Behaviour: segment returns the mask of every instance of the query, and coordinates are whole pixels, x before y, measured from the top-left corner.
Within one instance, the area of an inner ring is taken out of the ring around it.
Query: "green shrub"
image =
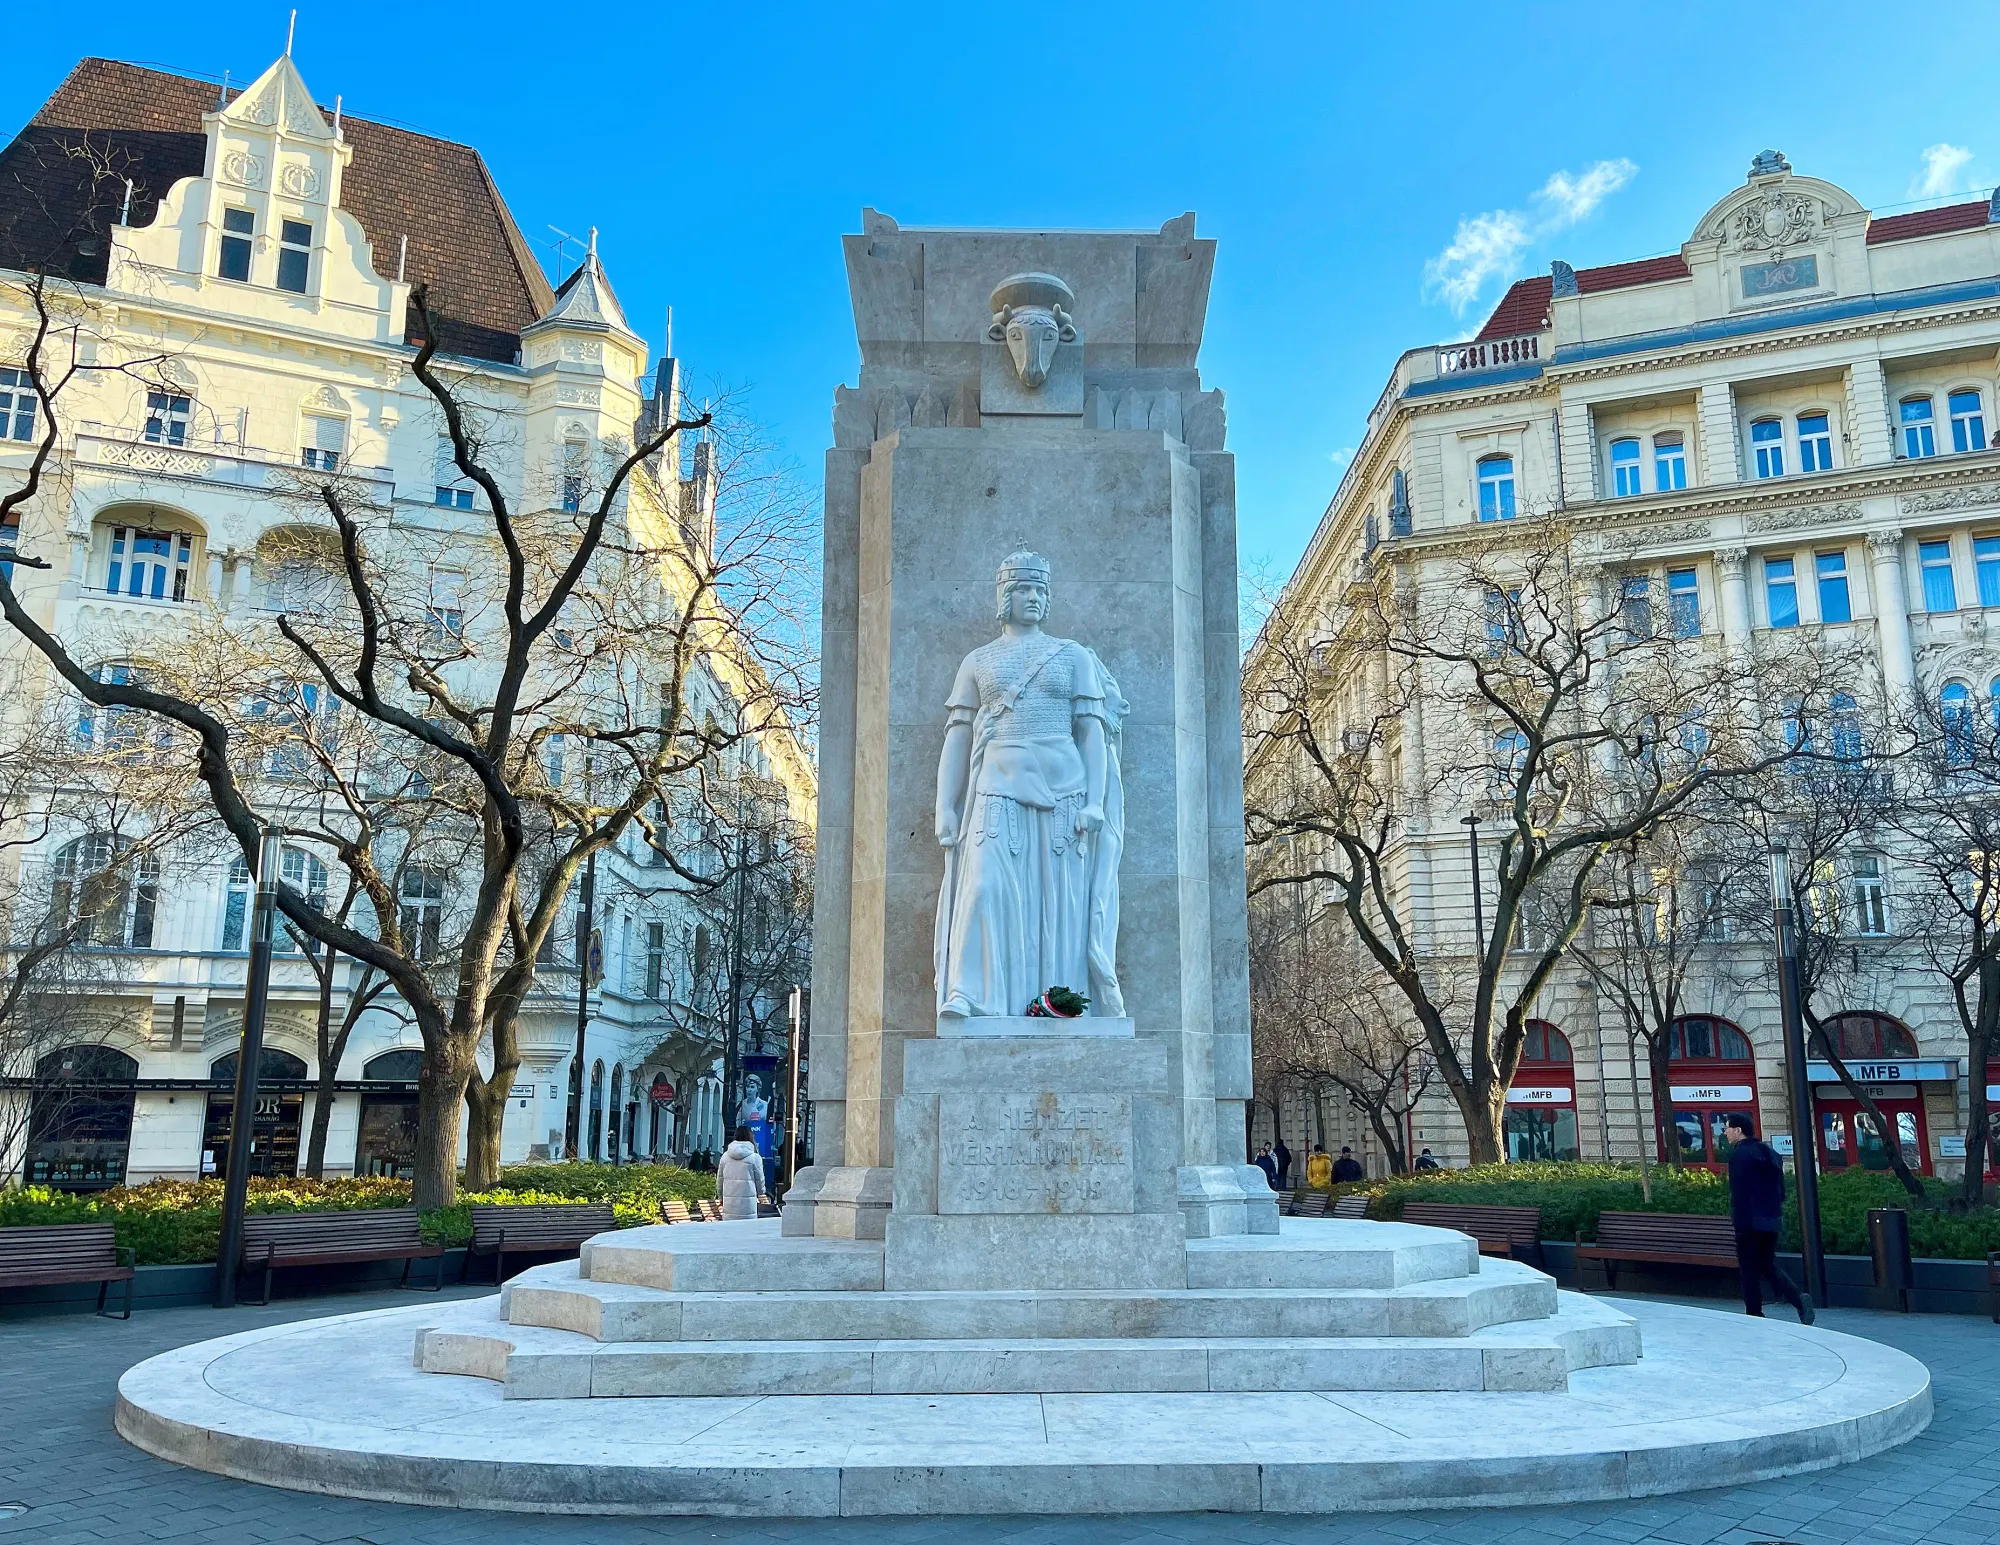
[[[34,1187],[0,1190],[0,1227],[39,1224],[112,1222],[119,1245],[132,1247],[138,1265],[212,1263],[219,1245],[223,1181],[198,1181],[159,1180],[80,1195]],[[662,1199],[694,1200],[715,1195],[714,1177],[662,1165],[587,1165],[543,1164],[503,1167],[500,1186],[478,1194],[462,1193],[456,1207],[428,1211],[421,1222],[425,1239],[449,1245],[463,1245],[471,1239],[471,1202],[528,1203],[611,1201],[618,1228],[660,1222]],[[246,1208],[250,1212],[324,1211],[409,1206],[413,1190],[408,1181],[376,1177],[342,1177],[321,1181],[285,1177],[251,1180]]]
[[[1603,1210],[1727,1215],[1730,1198],[1726,1176],[1703,1169],[1653,1168],[1651,1203],[1645,1200],[1639,1168],[1631,1164],[1541,1162],[1449,1169],[1337,1189],[1370,1192],[1370,1218],[1400,1219],[1409,1200],[1435,1200],[1461,1205],[1539,1206],[1542,1210],[1541,1236],[1548,1240],[1591,1242],[1597,1237],[1597,1218]],[[1925,1206],[1916,1206],[1892,1173],[1848,1169],[1820,1176],[1820,1217],[1824,1248],[1832,1254],[1867,1254],[1866,1212],[1873,1206],[1908,1207],[1913,1255],[1930,1258],[1981,1259],[2000,1246],[2000,1208],[1951,1213],[1943,1205],[1950,1188],[1942,1181],[1927,1179]],[[1798,1249],[1799,1229],[1788,1166],[1786,1212],[1781,1240],[1786,1248]]]

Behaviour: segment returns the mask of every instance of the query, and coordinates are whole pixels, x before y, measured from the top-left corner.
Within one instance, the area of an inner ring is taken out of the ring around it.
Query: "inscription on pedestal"
[[[938,1211],[943,1214],[1084,1213],[1131,1213],[1133,1209],[1132,1117],[1130,1096],[1110,1094],[1063,1094],[1045,1090],[1014,1093],[991,1091],[941,1094],[939,1108]]]

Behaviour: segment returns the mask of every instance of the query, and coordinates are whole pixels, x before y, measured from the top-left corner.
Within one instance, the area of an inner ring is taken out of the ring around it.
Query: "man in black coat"
[[[1336,1184],[1359,1182],[1366,1178],[1363,1166],[1354,1158],[1350,1147],[1343,1146],[1340,1151],[1340,1156],[1333,1169],[1333,1179]]]
[[[1778,1294],[1797,1311],[1801,1323],[1811,1325],[1816,1317],[1810,1298],[1776,1265],[1775,1254],[1784,1201],[1783,1165],[1777,1154],[1755,1135],[1754,1118],[1737,1112],[1725,1118],[1725,1135],[1731,1146],[1728,1162],[1732,1222],[1734,1226],[1740,1281],[1747,1315],[1763,1317],[1762,1283],[1768,1279]]]
[[[1276,1167],[1275,1181],[1277,1190],[1289,1189],[1290,1184],[1290,1171],[1294,1158],[1280,1136],[1276,1138],[1273,1156]]]

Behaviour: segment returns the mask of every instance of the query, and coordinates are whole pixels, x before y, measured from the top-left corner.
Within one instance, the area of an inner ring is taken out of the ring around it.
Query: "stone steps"
[[[598,1343],[578,1333],[505,1323],[492,1299],[447,1306],[416,1336],[416,1365],[424,1371],[497,1380],[512,1399],[894,1394],[1135,1393],[1287,1391],[1565,1391],[1572,1369],[1632,1363],[1641,1355],[1636,1323],[1616,1309],[1574,1294],[1562,1294],[1556,1314],[1542,1320],[1486,1328],[1457,1339],[1401,1337],[1026,1338]]]
[[[571,1331],[605,1342],[856,1340],[999,1338],[1426,1337],[1461,1338],[1488,1326],[1541,1319],[1557,1312],[1554,1281],[1522,1263],[1487,1261],[1480,1274],[1386,1288],[1201,1288],[1182,1290],[746,1293],[688,1293],[582,1279],[576,1263],[554,1263],[522,1273],[503,1290],[504,1317],[513,1324]]]
[[[1286,1218],[1279,1233],[1195,1239],[1186,1242],[1189,1288],[1388,1288],[1471,1275],[1483,1270],[1476,1241],[1456,1232],[1399,1223],[1352,1220]]]
[[[695,1224],[655,1225],[607,1233],[585,1243],[580,1254],[580,1271],[588,1279],[683,1292],[729,1292],[753,1286],[764,1292],[879,1291],[883,1286],[883,1247],[880,1241],[781,1236],[777,1219],[759,1219]]]

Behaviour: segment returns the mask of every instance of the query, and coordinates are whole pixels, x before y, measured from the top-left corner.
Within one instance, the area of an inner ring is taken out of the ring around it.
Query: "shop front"
[[[29,1101],[29,1122],[23,1172],[24,1183],[75,1192],[103,1190],[124,1183],[130,1146],[138,1068],[136,1060],[107,1046],[75,1046],[50,1053],[37,1061]]]
[[[1730,1116],[1738,1113],[1759,1118],[1755,1063],[1749,1040],[1733,1022],[1708,1016],[1689,1016],[1669,1025],[1670,1053],[1669,1073],[1672,1131],[1660,1133],[1660,1155],[1663,1162],[1669,1157],[1668,1142],[1671,1138],[1674,1155],[1680,1164],[1718,1169],[1727,1164],[1729,1146],[1724,1132]]]
[[[1528,1021],[1523,1054],[1507,1094],[1507,1109],[1504,1121],[1505,1151],[1509,1162],[1579,1159],[1574,1064],[1570,1043],[1559,1029],[1545,1021]]]
[[[1841,1080],[1831,1062],[1810,1060],[1806,1066],[1812,1087],[1819,1162],[1822,1168],[1888,1170],[1898,1149],[1911,1170],[1930,1175],[1933,1168],[1923,1085],[1931,1083],[1957,1084],[1958,1066],[1956,1059],[1918,1057],[1913,1033],[1891,1016],[1869,1013],[1847,1013],[1827,1021],[1827,1031],[1850,1074],[1876,1104],[1890,1130],[1883,1132]]]
[[[422,1053],[417,1050],[398,1050],[380,1054],[363,1064],[363,1083],[387,1087],[365,1089],[360,1098],[355,1175],[410,1179],[414,1174],[418,1125],[418,1096],[415,1088],[421,1071]]]
[[[255,1176],[295,1176],[298,1171],[304,1091],[309,1076],[306,1062],[291,1053],[269,1047],[263,1048],[258,1065],[259,1088],[252,1127],[250,1173]],[[209,1071],[213,1087],[207,1097],[201,1156],[201,1173],[204,1177],[226,1175],[233,1124],[237,1054],[233,1052],[214,1060]]]

